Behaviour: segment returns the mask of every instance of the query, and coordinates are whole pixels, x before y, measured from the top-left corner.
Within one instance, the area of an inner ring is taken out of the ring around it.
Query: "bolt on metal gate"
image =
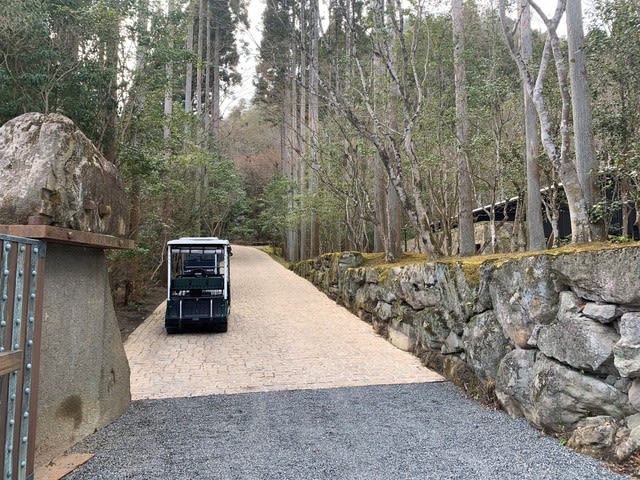
[[[35,433],[37,406],[37,383],[43,296],[44,260],[46,244],[40,241],[0,234],[0,442],[0,446],[3,450],[0,459],[2,479],[32,479],[34,470]]]

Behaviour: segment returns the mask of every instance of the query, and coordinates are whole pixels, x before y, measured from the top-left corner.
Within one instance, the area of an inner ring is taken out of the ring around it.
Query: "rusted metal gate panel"
[[[0,234],[0,413],[0,446],[4,449],[0,458],[2,479],[32,479],[34,470],[35,433],[37,404],[37,388],[43,294],[45,242]]]

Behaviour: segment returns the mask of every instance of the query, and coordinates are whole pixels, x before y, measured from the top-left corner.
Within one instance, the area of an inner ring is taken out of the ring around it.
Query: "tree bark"
[[[296,151],[295,144],[297,133],[297,94],[295,72],[295,65],[296,61],[294,55],[290,55],[286,79],[285,106],[285,122],[287,125],[287,132],[285,149],[287,152],[287,169],[285,172],[286,177],[289,181],[288,208],[289,213],[294,213],[296,204],[294,186],[297,175],[296,174],[298,167],[298,155]],[[299,260],[299,239],[297,227],[291,224],[287,226],[287,248],[288,256],[287,260],[294,262]],[[294,39],[291,38],[290,52],[294,52]]]
[[[597,162],[594,150],[592,124],[591,99],[588,85],[584,49],[584,36],[582,16],[581,0],[571,0],[567,2],[566,11],[567,38],[569,62],[569,73],[571,92],[571,97],[577,174],[584,193],[586,206],[589,212],[594,204],[598,200],[594,177],[594,173],[597,169]],[[606,239],[603,222],[591,225],[593,239],[602,240]]]
[[[205,15],[204,0],[199,0],[198,27],[197,55],[196,74],[196,90],[195,94],[196,100],[196,112],[198,116],[202,116],[202,85],[203,77],[202,66],[205,29],[204,30]]]
[[[221,65],[220,57],[222,48],[221,47],[221,35],[219,21],[216,18],[214,29],[213,68],[212,100],[212,131],[215,142],[219,137],[220,131],[221,109],[220,85],[221,83],[220,73]]]
[[[164,100],[163,138],[165,143],[165,152],[167,152],[169,148],[169,139],[171,132],[170,126],[173,109],[173,90],[172,86],[173,82],[173,63],[170,58],[165,67],[166,80]],[[167,7],[167,18],[169,35],[168,44],[170,51],[173,47],[173,24],[174,0],[168,0]]]
[[[463,0],[452,0],[451,6],[452,26],[454,46],[455,95],[456,109],[456,161],[458,170],[459,209],[458,224],[460,256],[471,255],[475,253],[475,240],[473,220],[473,189],[470,163],[468,155],[469,142],[468,137],[469,125],[466,86],[466,66],[464,58],[465,43],[464,35]]]
[[[523,85],[523,95],[525,130],[525,154],[527,189],[527,211],[526,216],[528,239],[528,249],[533,250],[541,250],[545,248],[545,239],[542,212],[542,201],[540,191],[540,182],[537,157],[538,157],[538,139],[536,111],[526,86]],[[528,0],[520,0],[520,32],[522,59],[529,67],[533,59],[531,20],[531,13]]]
[[[117,163],[116,160],[118,152],[117,130],[118,108],[117,89],[118,81],[117,77],[118,67],[118,51],[120,35],[120,21],[115,19],[112,28],[105,43],[105,65],[106,71],[111,72],[106,91],[105,120],[106,125],[104,139],[104,154],[106,159],[113,163]]]
[[[310,0],[310,28],[311,52],[309,106],[309,127],[310,143],[311,171],[309,175],[309,185],[310,195],[315,198],[318,193],[318,181],[317,172],[319,169],[319,145],[318,136],[319,114],[318,93],[319,79],[318,81],[319,69],[319,23],[320,19],[319,6],[319,0]],[[310,227],[310,253],[312,257],[320,255],[320,233],[317,209],[314,204],[312,211],[312,215]]]
[[[300,54],[299,58],[300,64],[300,81],[299,110],[300,126],[297,139],[297,149],[306,160],[307,155],[311,148],[311,143],[307,119],[307,96],[309,87],[309,83],[308,79],[310,74],[307,69],[307,62],[308,50],[305,44],[305,48],[300,49]],[[307,182],[306,161],[301,161],[299,165],[298,176],[298,183],[300,191],[300,208],[303,213],[300,217],[299,231],[300,259],[307,259],[309,256],[314,257],[313,253],[309,254],[309,246],[310,242],[308,228],[308,220],[306,212],[307,202]],[[305,13],[306,9],[306,1],[300,2],[300,33],[301,41],[306,44],[308,38],[307,25],[307,21]]]
[[[193,95],[192,91],[193,87],[193,63],[190,59],[186,64],[185,83],[185,99],[184,110],[186,114],[191,114],[193,107],[192,103],[193,101]],[[191,0],[189,7],[190,17],[188,20],[186,46],[186,50],[189,54],[193,52],[194,42],[194,23],[195,19],[194,6],[194,0]],[[188,121],[185,123],[188,125]]]
[[[212,19],[211,10],[211,2],[207,1],[205,14],[206,22],[205,44],[204,83],[204,100],[203,102],[204,140],[207,150],[211,148],[210,142],[211,138],[211,129],[213,105],[212,98],[212,85],[211,81],[212,73],[212,32],[211,23]]]

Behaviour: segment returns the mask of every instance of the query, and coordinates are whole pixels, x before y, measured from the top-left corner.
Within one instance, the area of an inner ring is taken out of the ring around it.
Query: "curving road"
[[[575,454],[548,437],[544,437],[522,420],[513,420],[503,413],[486,409],[463,397],[457,389],[420,365],[418,360],[375,335],[369,326],[335,304],[309,284],[255,249],[237,246],[232,261],[233,311],[227,334],[195,334],[168,336],[164,333],[161,307],[130,336],[125,346],[131,365],[132,393],[135,400],[124,416],[76,446],[72,451],[94,453],[94,458],[69,476],[69,480],[132,479],[435,479],[622,479],[592,459]]]

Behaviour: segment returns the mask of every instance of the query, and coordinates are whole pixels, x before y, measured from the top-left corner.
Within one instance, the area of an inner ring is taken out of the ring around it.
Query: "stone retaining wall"
[[[640,249],[636,246],[575,253],[546,253],[511,259],[487,260],[478,267],[468,263],[422,263],[392,267],[363,267],[362,255],[352,252],[330,254],[296,264],[292,269],[376,328],[398,347],[421,355],[428,366],[435,366],[456,383],[463,374],[493,392],[503,408],[512,416],[522,416],[539,428],[566,437],[573,448],[595,456],[626,459],[640,444]]]

